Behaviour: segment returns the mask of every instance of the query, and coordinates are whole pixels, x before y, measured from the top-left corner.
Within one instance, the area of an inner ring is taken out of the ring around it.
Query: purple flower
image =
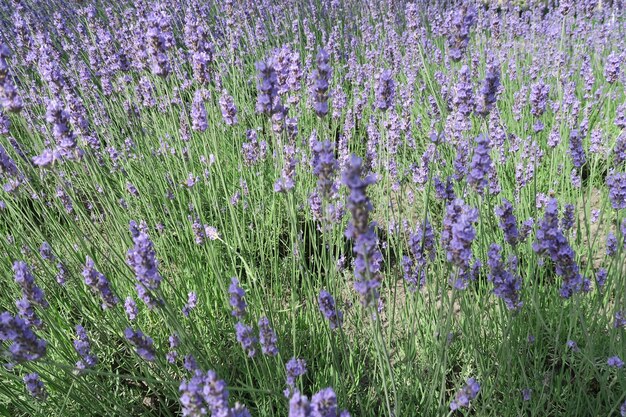
[[[93,367],[97,362],[97,357],[91,355],[91,350],[90,341],[85,330],[80,324],[75,327],[76,334],[76,338],[73,343],[75,349],[81,358],[76,364],[77,370],[81,371],[87,368]]]
[[[470,171],[468,175],[468,183],[481,195],[482,195],[487,184],[487,177],[491,168],[492,163],[490,155],[490,143],[488,138],[484,135],[479,135],[476,139],[476,146],[474,149],[474,154],[471,162]]]
[[[250,414],[246,408],[237,402],[234,407],[229,408],[228,403],[229,393],[225,381],[219,380],[216,373],[211,370],[204,374],[199,370],[195,370],[194,376],[189,380],[183,380],[179,386],[180,398],[183,416],[198,417],[210,413],[214,417],[250,417]]]
[[[540,81],[532,85],[530,95],[531,109],[531,113],[536,117],[540,117],[545,111],[549,93],[550,91],[550,86],[546,84],[541,80]]]
[[[192,129],[196,131],[203,132],[207,129],[208,125],[207,118],[207,113],[205,105],[204,100],[206,94],[205,90],[197,90],[194,95],[191,108]]]
[[[607,363],[609,367],[612,367],[620,369],[621,368],[624,366],[624,363],[619,356],[613,356],[608,358]]]
[[[257,87],[258,91],[256,107],[256,112],[270,116],[283,109],[278,96],[277,81],[277,75],[274,66],[273,60],[271,58],[266,61],[256,63],[256,68],[258,72],[258,78]]]
[[[27,389],[31,396],[41,401],[45,401],[47,397],[47,393],[45,389],[44,385],[37,373],[31,373],[24,376],[23,380]]]
[[[230,304],[232,308],[232,315],[240,320],[243,319],[246,314],[247,305],[244,299],[245,295],[245,291],[239,286],[239,280],[235,277],[231,277],[231,283],[229,287],[230,300]]]
[[[566,343],[567,348],[575,352],[579,352],[579,348],[576,342],[572,340],[568,340]]]
[[[496,244],[491,244],[488,254],[488,263],[491,271],[487,279],[494,284],[494,294],[503,300],[509,310],[519,310],[523,304],[520,299],[521,283],[521,278],[517,275],[516,271],[508,271],[504,266],[501,260],[501,248]],[[517,263],[517,259],[513,257],[510,262],[514,267]]]
[[[39,249],[39,252],[41,256],[44,260],[53,261],[54,261],[55,258],[51,247],[47,242],[43,242]]]
[[[570,204],[565,204],[563,212],[563,216],[561,226],[564,231],[568,231],[571,230],[574,225],[575,221],[574,217],[575,213],[575,209],[574,205]]]
[[[274,192],[287,192],[291,190],[295,187],[295,182],[296,166],[298,161],[296,157],[296,148],[292,145],[286,145],[284,148],[284,163],[283,168],[281,171],[281,177],[274,183]]]
[[[450,403],[450,410],[456,410],[463,407],[469,407],[470,401],[477,397],[480,388],[480,384],[473,378],[469,378],[467,381],[465,386],[455,395],[455,399]]]
[[[459,72],[459,80],[455,88],[455,94],[452,100],[452,102],[458,112],[466,118],[470,116],[474,108],[473,87],[471,81],[471,74],[467,65],[463,65]]]
[[[376,100],[375,104],[378,109],[385,111],[392,107],[395,95],[395,84],[390,70],[384,70],[381,74],[378,80],[378,84],[376,90]]]
[[[140,330],[136,330],[136,331],[129,327],[125,329],[124,334],[125,337],[135,348],[136,353],[141,357],[147,361],[155,361],[155,353],[153,345],[153,340],[149,337],[143,334]]]
[[[488,60],[486,75],[477,100],[476,110],[478,114],[485,116],[490,113],[496,103],[500,87],[500,64],[495,57],[491,56]]]
[[[11,361],[18,363],[36,360],[46,355],[46,341],[37,337],[23,318],[13,316],[11,313],[5,311],[0,316],[0,341],[10,343],[6,352]]]
[[[197,294],[194,292],[189,292],[188,295],[188,301],[182,309],[183,314],[185,317],[189,317],[190,312],[197,306]]]
[[[178,337],[175,333],[171,335],[168,337],[170,351],[166,354],[166,358],[169,363],[174,364],[178,355],[177,351],[175,350],[179,345],[180,342]]]
[[[607,235],[606,242],[606,254],[609,258],[613,256],[617,253],[617,249],[618,243],[617,239],[613,232],[610,231]]]
[[[21,287],[23,297],[31,303],[35,303],[45,308],[49,306],[45,299],[45,295],[42,289],[36,285],[34,278],[27,264],[21,261],[16,261],[13,265],[14,278],[16,283]]]
[[[112,291],[109,282],[104,275],[95,269],[94,261],[89,257],[87,257],[82,273],[86,285],[90,287],[93,292],[99,294],[102,300],[101,308],[105,309],[114,307],[119,301],[118,297]]]
[[[569,298],[575,293],[580,291],[583,287],[584,281],[579,272],[578,266],[575,260],[575,254],[568,242],[563,233],[559,228],[558,215],[558,204],[556,199],[552,198],[546,205],[544,216],[536,233],[536,241],[533,245],[533,250],[540,256],[548,255],[554,263],[556,268],[556,273],[564,279],[560,291],[562,297]]]
[[[75,159],[82,154],[81,150],[77,148],[77,141],[76,136],[69,124],[70,115],[65,109],[63,104],[59,101],[57,99],[48,101],[46,113],[46,121],[53,126],[52,132],[57,146],[53,153],[71,159]]]
[[[307,368],[305,360],[293,357],[286,363],[286,381],[288,388],[285,392],[285,396],[289,397],[289,395],[295,387],[296,378],[303,375],[307,372]]]
[[[530,401],[532,396],[532,389],[528,388],[525,388],[521,390],[523,401]]]
[[[310,417],[311,408],[308,400],[306,396],[302,395],[297,389],[293,394],[289,402],[289,410],[288,417]]]
[[[206,403],[213,416],[228,416],[228,401],[229,393],[225,381],[219,380],[217,374],[211,370],[207,372],[204,382],[203,395]]]
[[[275,356],[278,354],[277,341],[277,336],[275,331],[270,326],[269,320],[265,317],[263,317],[258,321],[259,333],[259,338],[263,354],[270,356]]]
[[[150,61],[150,66],[152,73],[160,77],[167,77],[171,70],[167,55],[167,51],[172,42],[168,40],[173,36],[169,31],[169,19],[163,12],[154,12],[147,18],[148,28],[145,35],[148,41],[148,54]]]
[[[329,55],[323,48],[318,53],[316,59],[317,66],[313,73],[313,84],[312,88],[313,100],[313,106],[315,113],[320,117],[325,117],[329,110],[328,103],[328,97],[329,81],[331,72],[331,68],[328,62],[329,60]]]
[[[604,75],[608,83],[612,84],[619,80],[620,72],[620,68],[621,60],[619,55],[615,52],[611,52],[607,58],[606,63],[604,70]]]
[[[620,411],[621,417],[626,417],[626,401],[624,401],[620,407]]]
[[[609,189],[609,198],[611,202],[613,208],[617,210],[626,208],[626,173],[614,173],[614,174],[607,176],[606,182]]]
[[[366,194],[366,188],[375,182],[375,177],[371,175],[363,176],[363,167],[361,159],[353,155],[347,165],[342,178],[342,182],[350,191],[347,206],[352,214],[352,219],[345,233],[348,238],[353,240],[353,251],[356,256],[354,267],[355,280],[354,284],[355,290],[361,295],[361,301],[364,306],[374,305],[378,297],[378,289],[381,280],[380,271],[382,259],[382,255],[378,247],[378,238],[374,229],[376,223],[369,223],[369,213],[372,209],[371,203]]]
[[[250,357],[255,357],[256,351],[254,346],[257,341],[256,335],[255,337],[252,327],[246,325],[241,322],[237,322],[235,326],[236,334],[236,338],[248,355]]]
[[[605,268],[599,268],[596,274],[596,281],[598,288],[603,288],[606,283],[607,276],[608,272]]]
[[[237,109],[234,103],[233,97],[229,95],[226,90],[223,90],[219,100],[220,107],[221,111],[224,121],[228,126],[232,126],[238,124],[237,113]]]
[[[317,393],[312,396],[311,401],[311,412],[310,417],[337,417],[337,400],[335,392],[332,388],[326,388],[321,390]]]
[[[131,222],[131,233],[133,237],[134,246],[127,252],[127,263],[133,270],[138,283],[136,289],[139,297],[149,308],[153,308],[162,302],[155,293],[159,288],[162,278],[158,271],[158,264],[152,242],[144,230],[139,231],[137,234],[133,233],[133,227]]]
[[[124,308],[127,316],[130,321],[134,321],[136,318],[138,314],[138,309],[136,304],[133,298],[129,296],[125,299]]]
[[[495,214],[499,217],[500,221],[499,226],[503,230],[505,239],[508,243],[514,246],[519,242],[520,235],[517,226],[517,220],[513,212],[513,207],[511,203],[507,200],[503,198],[502,201],[502,205],[495,209]]]
[[[254,130],[248,130],[246,134],[247,141],[243,143],[242,148],[243,155],[245,164],[248,166],[251,166],[255,164],[260,160],[265,159],[266,155],[267,147],[267,143],[264,141],[258,142],[258,133]]]
[[[445,184],[438,178],[440,177],[435,177],[434,180],[435,193],[437,198],[446,202],[446,204],[452,202],[456,197],[454,191],[452,178],[447,176]]]
[[[408,241],[410,254],[412,256],[404,256],[402,262],[404,273],[404,278],[410,285],[409,289],[413,291],[425,284],[425,270],[428,260],[433,261],[436,255],[436,242],[432,226],[426,218],[423,223],[415,232],[410,234]]]
[[[0,105],[8,112],[19,112],[23,107],[23,103],[9,71],[9,66],[6,59],[10,57],[10,52],[6,44],[0,43]]]
[[[466,205],[462,199],[456,199],[447,206],[446,213],[443,223],[443,228],[441,234],[441,242],[447,253],[447,260],[459,269],[458,273],[458,277],[454,285],[460,289],[465,288],[466,282],[465,275],[469,270],[472,253],[471,246],[476,234],[473,224],[477,222],[479,214],[477,209],[472,208]]]
[[[319,295],[318,300],[320,310],[326,319],[329,321],[331,329],[335,329],[342,326],[343,319],[343,314],[340,310],[336,308],[334,299],[330,293],[325,290],[321,290]]]
[[[469,42],[471,28],[474,24],[476,20],[476,10],[470,3],[464,3],[461,7],[454,9],[450,23],[450,30],[451,32],[448,38],[449,54],[450,58],[454,61],[460,61],[465,53]]]
[[[200,370],[196,370],[194,376],[189,380],[183,380],[179,387],[179,392],[181,393],[180,400],[183,416],[198,417],[207,414],[207,405],[204,398],[204,393],[203,393],[205,381],[205,377]]]
[[[314,139],[311,142],[311,150],[312,152],[311,165],[313,169],[313,173],[317,178],[317,189],[323,198],[330,198],[334,197],[337,191],[335,184],[335,174],[339,166],[338,162],[334,155],[334,144],[329,141],[325,141],[321,142]]]
[[[575,168],[580,169],[584,165],[586,161],[586,157],[585,152],[583,147],[582,138],[578,130],[573,130],[570,132],[569,145],[569,150],[572,161]]]

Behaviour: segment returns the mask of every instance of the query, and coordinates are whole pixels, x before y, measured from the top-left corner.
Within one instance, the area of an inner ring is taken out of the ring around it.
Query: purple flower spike
[[[395,94],[395,84],[390,70],[384,70],[380,76],[378,81],[378,85],[376,91],[376,107],[383,111],[390,109],[393,105]]]
[[[289,397],[292,392],[295,388],[296,377],[297,378],[303,375],[307,372],[307,368],[305,360],[293,357],[287,362],[286,367],[286,382],[288,387],[285,391],[285,396]]]
[[[337,309],[335,305],[335,301],[331,294],[325,290],[322,290],[319,295],[318,299],[319,305],[320,310],[326,319],[329,321],[331,329],[335,329],[342,326],[343,318],[343,313]]]
[[[232,315],[240,320],[243,319],[246,314],[247,305],[244,299],[245,295],[245,291],[240,287],[238,279],[235,277],[231,277],[231,283],[229,287],[230,300],[230,304],[232,308]]]
[[[495,57],[491,56],[488,61],[486,76],[482,86],[480,90],[480,94],[478,98],[476,109],[477,113],[483,116],[488,115],[495,106],[500,87],[500,64]]]
[[[144,230],[138,230],[133,227],[131,222],[131,233],[133,236],[134,247],[127,252],[127,263],[133,270],[138,283],[136,288],[139,298],[150,308],[154,308],[159,305],[162,301],[156,297],[155,293],[159,288],[162,278],[158,271],[158,263],[152,242]]]
[[[138,309],[136,304],[133,298],[129,296],[130,297],[127,297],[124,304],[124,308],[127,316],[130,321],[134,321],[137,317],[138,313]]]
[[[569,150],[572,160],[572,162],[575,168],[580,169],[584,165],[586,161],[586,157],[582,141],[582,136],[578,130],[573,130],[570,132],[569,145]]]
[[[626,208],[626,173],[615,173],[607,177],[606,182],[609,189],[609,198],[611,202],[612,206],[615,210],[624,209]]]
[[[311,417],[337,417],[337,398],[335,393],[332,388],[325,388],[314,394],[311,400]]]
[[[466,282],[466,276],[469,271],[472,254],[471,245],[476,236],[474,225],[478,220],[479,215],[478,210],[467,206],[462,199],[457,199],[448,205],[443,224],[443,229],[441,233],[441,241],[442,245],[446,250],[448,261],[458,268],[458,275],[455,287],[461,289],[465,288]]]
[[[262,348],[262,353],[269,356],[276,356],[278,353],[277,340],[277,336],[275,331],[271,327],[269,321],[267,317],[263,317],[258,321],[260,343]]]
[[[86,263],[83,269],[82,273],[86,285],[90,287],[93,292],[99,294],[102,300],[102,304],[101,305],[102,309],[112,308],[112,307],[116,306],[119,300],[112,290],[109,282],[104,275],[95,269],[94,261],[89,257],[86,258]]]
[[[255,343],[256,345],[257,339],[254,333],[252,327],[246,325],[241,322],[238,322],[235,327],[237,340],[242,346],[244,350],[245,350],[249,357],[254,357],[256,354]]]
[[[375,177],[371,175],[363,175],[363,165],[361,159],[353,155],[347,165],[342,177],[342,182],[350,191],[347,206],[352,214],[352,219],[345,233],[348,238],[353,240],[353,250],[356,256],[354,268],[355,279],[354,287],[361,297],[361,303],[365,306],[375,305],[379,295],[378,290],[381,279],[380,271],[382,259],[382,255],[378,246],[378,238],[375,232],[375,223],[369,223],[369,213],[373,207],[366,193],[366,188],[375,182]]]
[[[42,381],[37,373],[31,373],[24,376],[23,380],[27,389],[31,396],[41,401],[45,401],[47,397],[47,393],[44,386]]]
[[[147,361],[155,361],[155,353],[153,345],[153,340],[149,337],[145,335],[139,330],[136,331],[131,328],[126,328],[124,332],[125,337],[135,348],[136,353],[141,357]]]
[[[313,101],[313,108],[318,117],[323,117],[327,115],[329,109],[328,102],[328,94],[330,75],[332,70],[329,64],[329,54],[322,48],[318,53],[316,59],[317,67],[313,74],[314,83],[312,87]]]
[[[76,364],[76,369],[80,371],[89,368],[93,367],[97,362],[97,358],[91,354],[91,348],[90,341],[85,330],[81,325],[77,325],[75,329],[76,333],[76,338],[73,343],[75,349],[81,358]]]
[[[47,343],[43,339],[39,339],[33,332],[25,320],[19,317],[15,317],[10,313],[5,311],[0,316],[0,341],[10,343],[6,352],[7,357],[14,363],[20,363],[28,361],[33,361],[45,356]],[[14,364],[8,364],[11,368]]]
[[[23,107],[23,103],[9,71],[9,66],[6,59],[10,57],[9,48],[4,44],[0,42],[0,105],[8,112],[18,113]]]
[[[492,161],[490,155],[491,148],[489,139],[484,135],[479,135],[476,139],[476,146],[474,150],[474,154],[471,162],[470,171],[468,175],[468,182],[481,196],[488,184],[487,177],[492,166]]]
[[[501,260],[501,248],[496,244],[491,244],[488,255],[489,259],[488,262],[491,272],[487,279],[494,284],[494,294],[503,300],[509,310],[517,310],[521,308],[522,304],[520,300],[521,282],[521,278],[517,275],[516,271],[510,271],[505,268]],[[513,257],[511,264],[517,266],[517,259]]]
[[[474,399],[478,394],[480,390],[480,384],[473,378],[469,378],[467,381],[465,386],[455,395],[455,399],[450,403],[451,410],[456,410],[463,407],[469,407],[470,401]]]
[[[558,205],[557,200],[553,198],[547,204],[543,218],[536,233],[536,241],[533,245],[533,250],[540,256],[548,255],[555,265],[557,274],[563,278],[563,281],[560,292],[562,297],[569,298],[574,294],[582,290],[584,281],[579,272],[579,268],[575,260],[575,254],[563,233],[559,228],[558,213]]]

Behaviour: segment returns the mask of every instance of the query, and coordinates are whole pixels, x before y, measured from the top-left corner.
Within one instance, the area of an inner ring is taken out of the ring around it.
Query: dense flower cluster
[[[545,405],[547,415],[626,415],[622,345],[626,323],[624,256],[626,252],[626,138],[624,1],[400,1],[386,0],[263,1],[139,0],[77,2],[10,0],[0,4],[0,275],[6,278],[0,296],[0,410],[17,415],[97,413],[201,416],[252,417],[242,401],[257,415],[301,417],[349,417],[339,403],[359,404],[359,417],[438,413],[484,415],[531,414]],[[471,375],[484,377],[489,389],[484,389]]]
[[[368,306],[374,304],[378,298],[378,289],[380,285],[381,277],[380,271],[382,259],[382,255],[378,247],[378,238],[375,231],[375,224],[369,222],[369,213],[372,209],[372,205],[366,193],[367,187],[375,182],[375,177],[371,175],[363,175],[362,160],[356,156],[352,156],[342,176],[342,182],[350,190],[347,206],[353,216],[346,231],[346,236],[353,241],[353,250],[356,256],[354,267],[355,280],[354,285],[355,289],[360,296],[362,304]]]
[[[478,221],[478,210],[466,205],[462,199],[456,199],[447,206],[441,234],[441,242],[446,251],[447,260],[457,267],[457,271],[454,280],[454,286],[458,289],[465,289],[470,268],[470,263],[473,256],[471,247],[472,243],[476,236],[476,231],[473,225]]]
[[[149,308],[153,308],[159,305],[161,301],[157,293],[159,287],[162,280],[162,278],[158,271],[158,263],[152,242],[146,232],[140,229],[135,235],[136,228],[136,224],[132,221],[130,226],[133,237],[134,246],[128,251],[126,260],[129,266],[133,269],[136,278],[138,282],[136,286],[137,293],[139,297]]]
[[[156,357],[153,345],[153,339],[145,335],[139,330],[135,330],[129,327],[125,329],[124,334],[125,338],[134,346],[137,354],[144,359],[148,361],[154,361]]]
[[[85,330],[83,326],[79,325],[75,326],[76,338],[73,343],[75,349],[81,358],[76,364],[77,370],[82,370],[93,367],[97,362],[97,357],[91,354],[91,348],[90,341]]]
[[[617,210],[626,208],[626,173],[617,173],[607,176],[606,182],[609,189],[609,198],[611,202],[613,208]]]
[[[10,313],[5,311],[0,316],[0,340],[4,343],[9,343],[6,353],[10,361],[14,363],[19,363],[29,361],[33,361],[45,356],[47,344],[45,340],[38,338],[24,319],[14,316]]]
[[[9,66],[6,59],[10,57],[9,48],[5,44],[0,42],[0,106],[9,112],[19,112],[23,107],[23,103],[9,71]]]
[[[85,284],[91,288],[94,293],[98,293],[101,297],[102,303],[101,305],[103,309],[112,308],[120,301],[111,288],[110,284],[104,275],[96,270],[94,262],[91,258],[87,257],[85,265],[82,272],[84,278]]]
[[[384,70],[380,75],[376,92],[376,107],[383,111],[390,109],[393,105],[395,94],[395,84],[390,70]]]
[[[503,300],[509,310],[516,310],[522,307],[522,302],[520,301],[521,281],[515,270],[507,270],[501,260],[501,247],[496,244],[491,244],[488,255],[488,262],[491,272],[487,278],[494,285],[494,294]],[[517,263],[517,259],[513,257],[508,263],[514,268]]]
[[[334,298],[328,291],[322,290],[319,294],[318,301],[320,310],[324,316],[329,322],[331,329],[335,329],[341,327],[343,319],[343,313],[336,307]]]
[[[453,11],[450,23],[451,28],[450,29],[451,32],[448,38],[448,45],[450,49],[449,56],[454,61],[460,61],[465,53],[469,42],[471,28],[475,24],[476,18],[476,9],[469,2],[465,2],[461,7]]]
[[[329,63],[329,54],[322,48],[318,53],[316,59],[317,67],[313,74],[313,78],[314,82],[312,87],[313,101],[313,107],[316,114],[320,117],[326,116],[329,110],[328,103],[328,93],[331,70]]]
[[[586,280],[580,274],[578,265],[575,259],[575,254],[559,226],[558,215],[558,201],[554,198],[549,200],[546,206],[544,216],[540,223],[536,235],[536,240],[533,244],[533,249],[539,256],[548,255],[554,263],[556,268],[556,273],[564,279],[561,288],[560,293],[562,297],[567,298],[571,297],[575,293],[581,291]]]
[[[470,401],[476,398],[480,390],[480,384],[473,378],[469,378],[463,388],[456,393],[454,400],[450,404],[450,410],[456,410],[463,407],[469,407]]]
[[[217,374],[211,370],[204,374],[201,370],[196,370],[194,376],[188,380],[183,380],[179,386],[180,400],[183,410],[183,416],[198,417],[210,413],[211,416],[238,417],[250,417],[250,414],[245,407],[239,404],[235,404],[234,408],[229,408],[229,393],[226,384],[223,380],[218,379]]]

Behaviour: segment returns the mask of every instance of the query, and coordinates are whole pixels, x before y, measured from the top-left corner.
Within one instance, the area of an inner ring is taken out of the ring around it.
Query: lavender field
[[[3,0],[0,7],[0,416],[211,416],[215,417],[626,416],[626,4],[621,0],[546,1],[228,0]]]

